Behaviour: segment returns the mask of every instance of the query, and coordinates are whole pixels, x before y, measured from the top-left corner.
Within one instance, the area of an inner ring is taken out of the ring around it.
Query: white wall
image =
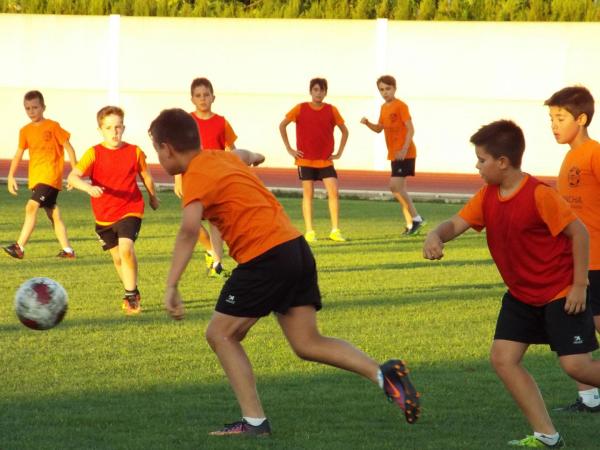
[[[79,155],[99,140],[94,113],[107,103],[118,103],[126,109],[126,140],[142,145],[152,162],[157,162],[146,133],[149,123],[162,108],[178,106],[190,110],[189,85],[194,77],[205,76],[212,80],[216,93],[214,111],[227,116],[239,137],[238,146],[265,152],[269,167],[290,167],[292,162],[282,147],[277,127],[286,112],[297,103],[308,99],[308,80],[314,76],[325,76],[329,82],[328,101],[336,105],[346,120],[351,135],[344,156],[335,166],[342,169],[387,170],[382,135],[375,135],[358,123],[363,114],[376,121],[380,103],[374,80],[381,74],[390,73],[398,79],[398,96],[409,104],[416,130],[419,171],[474,173],[474,155],[467,138],[481,125],[499,118],[514,118],[525,130],[528,145],[523,168],[538,175],[555,175],[564,150],[553,141],[543,100],[565,85],[584,84],[600,99],[600,24],[418,22],[294,20],[266,20],[0,15],[0,158],[11,158],[16,148],[18,129],[28,121],[22,107],[22,95],[29,89],[40,89],[46,97],[47,117],[57,120],[72,133],[72,141]],[[590,128],[590,133],[600,139],[600,113]]]

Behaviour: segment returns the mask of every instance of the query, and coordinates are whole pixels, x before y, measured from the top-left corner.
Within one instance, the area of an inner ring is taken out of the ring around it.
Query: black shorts
[[[564,312],[565,298],[552,301],[546,305],[537,307],[526,304],[514,298],[508,291],[502,299],[502,304],[497,323],[494,338],[532,344],[549,344],[551,349],[560,356],[588,353],[598,348],[592,314],[589,307],[582,313],[571,315]]]
[[[397,160],[391,160],[391,177],[400,177],[415,176],[415,167],[416,159],[412,158],[411,159]]]
[[[102,225],[96,224],[96,228],[95,230],[103,250],[109,250],[117,246],[119,238],[127,238],[133,241],[137,239],[141,226],[142,221],[139,217],[128,216],[110,225]]]
[[[588,273],[589,284],[588,289],[588,294],[589,304],[593,315],[595,316],[600,315],[600,270],[590,270]]]
[[[56,205],[58,195],[60,191],[54,187],[41,183],[37,183],[32,189],[32,193],[31,200],[33,200],[40,204],[41,207],[53,209]]]
[[[337,173],[333,165],[321,168],[317,168],[304,166],[298,166],[298,175],[300,180],[307,181],[318,181],[322,180],[326,178],[337,178]]]
[[[298,306],[311,305],[317,310],[322,309],[321,298],[317,280],[316,264],[309,246],[301,235],[297,238],[279,245],[249,261],[238,265],[232,272],[231,276],[224,284],[216,305],[215,310],[224,314],[240,317],[262,317],[274,312],[285,314],[289,308]]]

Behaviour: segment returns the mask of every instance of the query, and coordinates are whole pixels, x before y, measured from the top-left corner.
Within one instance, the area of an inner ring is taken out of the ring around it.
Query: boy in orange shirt
[[[404,362],[397,360],[389,361],[382,366],[347,342],[321,335],[318,331],[316,313],[321,307],[315,260],[304,238],[292,225],[282,206],[255,175],[240,160],[251,163],[245,152],[236,155],[231,152],[209,152],[201,150],[197,127],[189,114],[180,109],[164,110],[152,123],[149,130],[161,164],[170,175],[183,174],[183,217],[176,241],[164,299],[167,310],[175,319],[182,319],[184,314],[178,283],[193,253],[201,220],[207,219],[218,228],[229,247],[231,256],[239,263],[223,287],[206,332],[206,339],[218,358],[233,389],[241,409],[242,419],[212,433],[216,435],[269,435],[271,430],[259,399],[251,364],[241,344],[245,336],[259,319],[274,312],[285,336],[295,353],[303,359],[320,362],[354,372],[380,385],[386,394],[402,408],[409,423],[416,421],[419,413],[418,395],[410,382]]]
[[[109,250],[116,270],[125,290],[122,308],[127,315],[138,314],[141,310],[140,304],[141,298],[138,288],[138,266],[134,248],[134,243],[140,230],[144,209],[144,201],[137,184],[138,173],[148,193],[150,206],[156,211],[159,204],[152,178],[147,168],[145,155],[139,147],[122,141],[124,129],[124,112],[120,107],[106,106],[98,111],[97,118],[99,129],[103,137],[103,142],[87,150],[81,160],[69,175],[68,181],[72,186],[89,194],[96,223],[96,232],[104,251]],[[84,181],[81,177],[90,177],[91,183]]]
[[[590,259],[588,275],[589,281],[588,291],[590,308],[594,317],[595,328],[600,333],[600,144],[588,136],[588,128],[594,113],[594,100],[590,92],[584,87],[566,87],[553,94],[544,104],[549,107],[552,129],[557,143],[568,144],[570,148],[565,156],[559,172],[557,187],[560,193],[587,228],[590,238]],[[600,397],[598,388],[578,383],[579,396],[574,403],[557,410],[577,412],[600,412]]]
[[[396,81],[391,75],[383,75],[377,81],[377,86],[380,93],[385,102],[381,107],[380,115],[377,123],[371,123],[365,116],[360,121],[371,130],[377,133],[384,131],[388,154],[388,158],[391,162],[390,190],[401,205],[406,222],[406,227],[403,234],[410,235],[415,234],[424,225],[425,221],[418,213],[407,191],[406,184],[406,177],[415,175],[416,147],[413,140],[414,128],[408,107],[405,103],[395,97],[396,89]]]
[[[451,219],[442,223],[429,233],[424,244],[423,253],[425,258],[435,260],[443,258],[444,244],[471,228],[480,231],[485,227],[489,250],[508,289],[503,298],[492,346],[490,359],[495,370],[534,430],[533,435],[509,442],[510,446],[561,448],[565,443],[553,425],[535,381],[522,365],[522,359],[530,345],[547,343],[557,353],[561,368],[570,376],[581,382],[595,386],[600,386],[600,361],[592,361],[591,352],[598,348],[591,312],[586,307],[586,296],[589,241],[585,227],[557,192],[520,169],[525,142],[521,129],[511,121],[501,120],[483,127],[471,137],[477,158],[476,166],[486,185]]]
[[[235,143],[237,137],[232,127],[224,117],[212,112],[212,105],[216,99],[211,81],[206,78],[202,77],[193,79],[190,89],[192,102],[196,108],[191,114],[197,124],[200,134],[202,150],[225,150],[230,151],[236,148]],[[213,228],[210,233],[201,225],[198,240],[205,250],[205,261],[209,277],[228,276],[228,272],[224,270],[222,265],[223,253],[223,243],[219,234]],[[182,180],[181,175],[175,175],[174,192],[178,197],[182,199]],[[257,161],[256,165],[261,164]]]
[[[17,195],[18,186],[14,175],[25,151],[29,149],[30,158],[29,167],[28,186],[32,191],[32,195],[25,208],[25,219],[17,242],[3,248],[5,252],[13,258],[22,259],[24,255],[24,249],[36,225],[38,209],[43,208],[52,225],[57,238],[63,249],[56,256],[69,259],[75,258],[75,254],[68,240],[66,228],[61,216],[57,201],[58,194],[62,188],[62,180],[64,161],[64,150],[67,150],[72,168],[77,163],[75,152],[69,141],[70,134],[62,128],[57,122],[44,118],[45,104],[42,93],[38,91],[28,91],[24,97],[24,107],[31,122],[20,130],[18,149],[11,163],[8,175],[8,189],[11,194]]]
[[[287,114],[279,126],[280,133],[288,153],[295,158],[295,163],[298,167],[298,175],[302,182],[303,192],[302,208],[306,231],[305,238],[309,243],[317,240],[312,221],[312,207],[315,181],[322,180],[327,192],[331,223],[331,231],[328,239],[338,242],[346,241],[338,226],[339,214],[339,208],[337,174],[334,167],[333,162],[341,157],[348,138],[349,133],[343,119],[335,106],[323,102],[327,94],[328,87],[327,80],[323,78],[310,79],[309,90],[311,97],[311,102],[305,102],[297,105]],[[292,148],[289,142],[286,127],[292,122],[296,122],[296,149]],[[337,153],[333,153],[334,149],[334,130],[336,126],[340,129],[342,135]]]

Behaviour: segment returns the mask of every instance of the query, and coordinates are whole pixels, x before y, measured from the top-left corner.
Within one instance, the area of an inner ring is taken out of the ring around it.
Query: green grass
[[[503,286],[480,234],[468,233],[447,247],[445,261],[429,262],[421,257],[422,236],[402,238],[399,207],[391,202],[343,200],[341,228],[350,240],[346,245],[320,241],[313,248],[318,264],[324,308],[319,314],[321,332],[349,340],[378,360],[401,356],[409,362],[415,384],[422,393],[423,414],[417,425],[407,426],[399,409],[387,403],[378,388],[352,374],[295,358],[271,316],[258,322],[244,342],[257,374],[259,392],[275,433],[268,439],[209,438],[207,432],[239,417],[238,407],[216,359],[202,337],[222,282],[206,278],[201,270],[203,259],[198,252],[180,285],[187,307],[187,318],[180,323],[168,319],[162,308],[162,293],[180,213],[177,198],[163,191],[160,210],[147,212],[137,246],[144,311],[139,317],[125,318],[120,311],[121,288],[108,254],[102,252],[95,238],[88,200],[83,193],[61,193],[60,205],[78,256],[76,261],[57,260],[58,245],[45,217],[41,217],[26,250],[26,259],[19,261],[0,256],[0,449],[198,449],[202,448],[335,449],[503,449],[507,440],[522,437],[531,430],[488,364],[488,354]],[[13,313],[13,292],[22,281],[35,275],[58,279],[70,294],[69,311],[63,323],[48,332],[31,331],[20,325]],[[529,351],[524,362],[537,380],[550,407],[572,401],[576,390],[547,348],[539,345]],[[569,448],[598,449],[596,416],[552,415]],[[26,191],[15,199],[0,185],[0,241],[13,242],[21,228]],[[429,227],[457,211],[460,205],[426,203],[417,205]],[[324,237],[328,229],[326,202],[318,199],[315,206],[317,231]],[[283,203],[295,223],[301,228],[300,199],[283,198]]]

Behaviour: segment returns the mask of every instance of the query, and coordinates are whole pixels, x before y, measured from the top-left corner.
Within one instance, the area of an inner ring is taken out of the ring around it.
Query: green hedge
[[[185,0],[0,0],[0,13],[97,15],[118,14],[126,16],[224,17],[255,18],[315,18],[338,19],[363,19],[386,18],[394,20],[442,20],[465,21],[600,21],[600,0],[354,0],[350,1],[332,0]]]

